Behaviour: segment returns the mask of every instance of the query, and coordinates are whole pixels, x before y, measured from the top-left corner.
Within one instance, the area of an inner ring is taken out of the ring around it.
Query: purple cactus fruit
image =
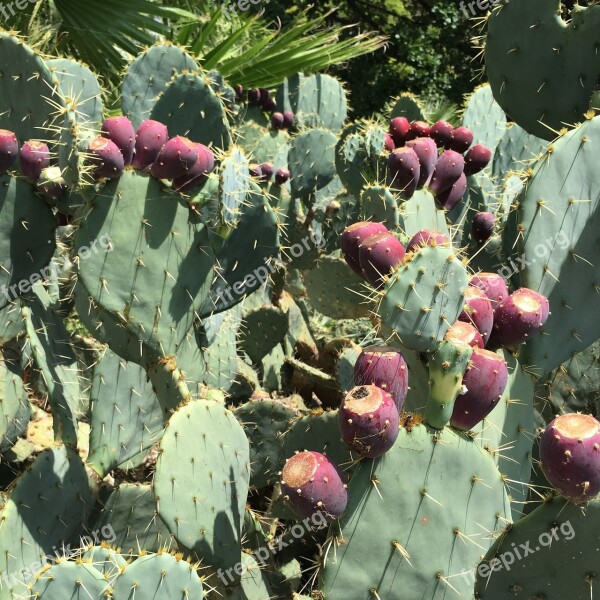
[[[209,148],[202,144],[196,142],[197,159],[191,169],[184,175],[178,178],[173,178],[173,188],[182,193],[187,193],[202,186],[206,180],[209,173],[214,169],[215,159],[213,152]]]
[[[481,273],[474,275],[470,278],[470,285],[479,288],[490,300],[495,313],[499,304],[509,295],[507,286],[505,281],[501,276],[496,273],[489,273],[481,272]]]
[[[243,100],[244,94],[244,87],[241,85],[237,84],[233,86],[233,88],[236,98],[236,100],[239,101]]]
[[[274,166],[272,162],[266,162],[260,165],[261,174],[262,174],[261,178],[264,183],[268,183],[273,177],[275,171]]]
[[[465,343],[474,348],[477,347],[483,349],[485,345],[482,337],[479,331],[470,323],[460,321],[456,321],[450,328],[445,335],[445,339],[454,342],[458,342]]]
[[[32,180],[36,180],[40,177],[42,170],[48,167],[50,163],[50,151],[46,143],[35,141],[29,141],[24,143],[20,150],[20,170],[25,177]]]
[[[360,244],[359,253],[359,263],[365,279],[373,286],[378,289],[384,286],[386,276],[392,273],[401,262],[405,255],[405,250],[401,243],[393,234],[387,232],[385,233],[377,233],[368,237]]]
[[[156,121],[150,120],[146,120],[141,123],[137,130],[135,146],[135,152],[132,164],[134,168],[142,170],[148,168],[156,159],[162,148],[168,140],[168,131],[166,126]]]
[[[419,159],[416,153],[413,149],[404,147],[394,149],[390,154],[388,160],[388,176],[391,187],[401,193],[403,197],[410,198],[416,190],[420,177],[420,164]]]
[[[399,433],[399,413],[397,407],[390,394],[375,385],[364,385],[353,388],[346,396],[339,407],[338,416],[342,440],[353,450],[363,457],[376,458],[386,453],[394,445]]]
[[[408,367],[401,353],[391,347],[373,345],[363,349],[354,366],[354,381],[356,386],[373,385],[390,394],[399,413],[403,408],[408,389]]]
[[[249,167],[249,173],[251,177],[254,177],[259,179],[262,178],[262,171],[260,165],[254,164],[250,164]]]
[[[404,145],[406,140],[406,136],[410,129],[410,124],[408,120],[404,117],[396,117],[391,120],[389,128],[389,134],[392,138],[396,147],[398,148]]]
[[[396,146],[392,137],[390,134],[385,134],[384,139],[384,145],[386,150],[390,152],[394,150]]]
[[[441,233],[431,230],[422,230],[413,235],[407,246],[406,251],[409,252],[414,252],[420,248],[427,246],[433,246],[444,245],[449,246],[450,242],[447,236]]]
[[[9,170],[15,163],[18,157],[19,149],[19,145],[15,133],[8,130],[0,129],[0,174],[2,174]]]
[[[450,124],[444,121],[437,121],[431,128],[430,132],[430,136],[435,142],[439,148],[443,148],[449,143],[452,138],[453,128]]]
[[[494,213],[488,212],[477,212],[473,217],[471,233],[473,238],[477,243],[482,244],[489,240],[493,233],[496,221]]]
[[[374,234],[379,233],[388,233],[388,229],[382,223],[368,222],[364,222],[355,223],[346,228],[342,234],[340,240],[340,247],[345,260],[351,269],[362,278],[364,278],[359,259],[360,251],[360,246],[365,239]]]
[[[295,123],[295,114],[291,111],[284,111],[283,115],[284,117],[284,127],[287,129],[292,129]]]
[[[459,316],[459,321],[470,323],[477,329],[483,338],[486,344],[492,332],[494,320],[494,312],[491,302],[484,292],[476,287],[470,286],[465,290],[464,297],[465,297],[463,310]]]
[[[478,144],[470,148],[465,156],[465,167],[464,169],[465,175],[470,176],[480,172],[488,165],[492,157],[492,153],[490,149],[480,144]]]
[[[467,190],[468,184],[466,176],[462,173],[459,178],[450,188],[445,191],[440,193],[435,196],[436,201],[441,205],[444,210],[449,211],[458,203],[461,201],[464,195]]]
[[[60,167],[48,167],[43,169],[37,182],[36,188],[39,193],[50,202],[54,202],[60,198],[63,194],[67,192],[68,187],[62,175]]]
[[[470,430],[487,416],[497,405],[506,387],[508,379],[508,373],[507,364],[501,356],[493,352],[475,347],[467,368],[463,377],[463,383],[467,390],[465,394],[460,394],[456,399],[450,423],[454,427],[461,430]]]
[[[125,166],[131,165],[133,158],[135,149],[136,135],[133,125],[127,117],[123,116],[107,118],[103,123],[102,128],[103,135],[113,141],[119,149],[124,159]]]
[[[468,150],[472,143],[474,138],[473,133],[467,128],[462,126],[453,130],[451,139],[448,145],[448,149],[449,149],[462,154]]]
[[[464,159],[462,155],[452,150],[446,150],[440,156],[437,161],[433,175],[429,186],[434,194],[438,195],[450,189],[460,178],[463,174],[464,166]]]
[[[198,157],[198,151],[195,143],[184,137],[180,136],[176,136],[168,141],[160,151],[156,159],[151,165],[150,172],[152,176],[158,179],[173,179],[182,177],[187,174],[194,165]]]
[[[250,105],[259,105],[260,103],[261,97],[261,93],[259,89],[253,88],[255,89],[250,89],[248,92],[248,101]]]
[[[419,189],[428,184],[432,176],[436,166],[438,158],[438,149],[435,142],[430,138],[425,137],[407,141],[406,146],[414,150],[418,157],[420,165],[420,175],[417,187]]]
[[[498,306],[494,315],[494,322],[492,335],[489,341],[489,347],[493,349],[504,347],[512,348],[525,342],[538,333],[546,321],[549,315],[549,306],[547,298],[540,294],[527,288],[520,288],[502,301]]]
[[[278,185],[284,185],[290,178],[290,174],[289,170],[282,167],[282,168],[278,169],[276,173],[275,174],[275,184]]]
[[[285,122],[284,115],[280,112],[273,112],[271,116],[271,122],[272,128],[276,130],[280,130],[285,128]]]
[[[260,93],[259,101],[261,105],[263,105],[267,102],[270,97],[270,91],[267,89],[263,88],[259,88],[259,95]]]
[[[327,457],[320,453],[312,451],[307,451],[296,454],[287,460],[281,474],[281,489],[285,502],[296,515],[302,518],[311,517],[316,514],[320,514],[328,521],[341,515],[346,508],[348,496],[345,482],[345,477],[336,465]]]
[[[124,158],[116,144],[110,139],[102,137],[97,137],[91,141],[87,149],[89,155],[89,162],[93,167],[92,176],[95,181],[105,179],[113,179],[118,177],[122,174],[124,167]]]
[[[549,483],[566,498],[575,503],[587,502],[595,497],[600,491],[600,422],[591,415],[572,413],[559,416],[548,424],[540,439],[539,452],[541,468]]]
[[[276,102],[272,96],[271,96],[269,91],[265,89],[260,89],[260,106],[265,112],[269,112],[274,111],[277,107]]]
[[[410,128],[406,136],[406,141],[412,140],[418,138],[429,137],[431,128],[426,122],[422,121],[416,121],[410,124]]]

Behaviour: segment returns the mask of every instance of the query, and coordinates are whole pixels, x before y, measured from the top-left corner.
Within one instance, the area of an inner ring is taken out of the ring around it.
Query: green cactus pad
[[[58,80],[60,88],[60,92],[68,106],[72,107],[75,112],[77,122],[99,130],[102,123],[103,113],[102,90],[95,76],[90,69],[74,60],[61,58],[46,61],[46,65]]]
[[[249,163],[243,152],[235,146],[222,161],[221,166],[221,191],[222,204],[221,217],[224,224],[230,228],[236,225],[242,211],[250,185]]]
[[[4,308],[0,309],[0,345],[5,345],[25,333],[25,327],[18,302],[13,302],[6,305]]]
[[[121,571],[121,569],[127,565],[127,562],[121,554],[108,545],[101,546],[93,546],[83,553],[81,557],[82,561],[88,562],[107,579],[110,585],[112,584]]]
[[[304,281],[311,304],[316,310],[333,319],[352,319],[369,316],[372,312],[372,305],[368,300],[369,291],[365,284],[350,268],[343,259],[325,255],[319,261],[316,267],[305,273]]]
[[[27,428],[32,412],[27,393],[24,386],[20,366],[4,352],[0,359],[0,454],[10,449]]]
[[[126,566],[115,582],[113,593],[115,599],[132,600],[201,600],[204,596],[203,586],[194,566],[180,557],[163,552],[157,554],[142,556]]]
[[[108,349],[94,369],[91,391],[91,410],[90,453],[87,462],[103,477],[120,464],[130,468],[138,465],[131,462],[134,457],[143,458],[144,452],[159,440],[163,427],[163,413],[144,369],[134,363],[128,363]]]
[[[158,44],[151,47],[141,54],[129,65],[122,83],[122,104],[123,114],[129,117],[136,129],[142,121],[151,118],[150,114],[158,98],[174,75],[187,71],[194,71],[198,69],[198,64],[182,48],[168,44]]]
[[[32,597],[42,600],[96,600],[107,596],[107,582],[103,574],[90,564],[63,560],[38,574],[35,582],[31,589]]]
[[[323,577],[325,597],[329,600],[347,599],[368,600],[378,596],[382,600],[396,600],[400,589],[404,597],[427,600],[450,598],[449,594],[470,597],[473,583],[460,577],[461,571],[472,567],[491,544],[493,532],[503,526],[510,510],[502,480],[490,456],[474,443],[446,429],[432,433],[425,426],[417,425],[409,431],[403,428],[393,448],[380,459],[360,461],[348,485],[349,497],[348,506],[339,523],[333,524],[330,534],[332,547],[327,548]]]
[[[424,106],[416,96],[410,93],[402,93],[395,102],[390,115],[390,119],[397,117],[406,117],[410,122],[419,121],[427,121]]]
[[[142,550],[151,551],[157,551],[161,548],[174,548],[173,537],[157,513],[155,498],[151,486],[126,483],[122,483],[117,489],[103,488],[100,492],[98,500],[86,524],[85,534],[96,541],[100,540],[120,549],[120,554],[127,557],[139,555]]]
[[[402,204],[399,214],[399,225],[402,231],[410,238],[419,231],[424,229],[428,229],[439,232],[450,238],[450,234],[444,211],[437,208],[433,196],[429,191],[424,189],[417,190],[413,196]]]
[[[360,216],[361,220],[377,222],[381,222],[390,230],[396,230],[400,224],[400,210],[398,200],[394,193],[389,188],[381,186],[371,186],[363,188],[360,199]]]
[[[473,145],[481,144],[487,147],[493,154],[498,144],[506,132],[507,124],[506,116],[495,100],[493,96],[491,87],[487,83],[478,87],[467,99],[462,122],[463,126],[471,130],[474,136]]]
[[[156,103],[151,113],[150,118],[165,124],[168,129],[170,137],[178,135],[187,137],[191,140],[219,150],[225,150],[231,145],[231,136],[224,106],[222,102],[212,89],[206,77],[192,73],[178,75],[168,85]]]
[[[272,306],[264,306],[249,312],[245,315],[241,326],[240,343],[241,347],[247,354],[255,365],[265,356],[272,351],[274,347],[282,341],[287,331],[288,325],[287,314],[279,308]]]
[[[57,446],[38,455],[30,469],[19,478],[0,514],[0,572],[15,574],[18,581],[9,581],[7,592],[17,596],[25,592],[22,581],[30,583],[35,572],[41,568],[45,556],[53,558],[56,552],[60,553],[62,546],[79,533],[81,526],[92,507],[92,500],[88,478],[85,467],[76,451],[63,446]]]
[[[410,262],[402,266],[391,275],[385,286],[378,310],[383,322],[394,330],[402,344],[413,350],[422,352],[435,350],[452,324],[456,321],[463,307],[465,290],[468,284],[467,270],[450,248],[427,246],[417,251]]]
[[[273,597],[268,585],[265,574],[253,556],[248,554],[242,553],[238,569],[241,573],[241,580],[239,585],[224,591],[224,597],[228,600],[266,600]],[[229,581],[227,573],[221,574],[224,581]]]
[[[484,560],[477,569],[477,581],[475,587],[475,597],[482,600],[504,600],[512,597],[526,599],[561,600],[566,597],[572,600],[588,600],[593,597],[598,565],[594,548],[598,547],[600,524],[600,502],[592,501],[583,509],[557,497],[544,503],[528,515],[508,528],[488,551]],[[476,574],[471,569],[470,582],[474,581]]]
[[[291,144],[288,156],[288,161],[291,178],[291,184],[292,194],[297,197],[306,197],[329,184],[334,178],[336,173],[335,158],[335,150],[337,138],[332,132],[324,129],[311,129],[295,137]]]
[[[293,94],[290,104],[290,109],[295,113],[297,127],[301,128],[314,127],[322,127],[337,133],[341,130],[347,117],[347,108],[346,95],[342,85],[336,78],[323,74],[315,74],[302,80],[297,90],[297,94]]]
[[[252,160],[254,163],[261,164],[268,162],[273,162],[275,172],[280,168],[287,168],[287,159],[290,146],[290,135],[283,130],[267,131],[257,140],[255,145],[248,149],[245,143],[244,148],[247,152],[251,152]]]
[[[600,8],[596,6],[572,8],[571,21],[567,23],[561,17],[561,3],[557,0],[544,0],[534,3],[527,0],[516,0],[499,6],[489,17],[485,55],[486,72],[496,99],[505,112],[529,133],[550,141],[564,127],[582,121],[589,107],[592,94],[597,88],[597,78],[600,67],[599,44],[596,33],[600,25]]]
[[[53,256],[56,246],[54,234],[57,224],[50,208],[41,198],[35,195],[33,187],[23,179],[18,179],[3,174],[0,178],[0,266],[0,308],[7,306],[10,301],[15,299],[20,295],[31,291],[32,284],[48,276],[45,269]]]
[[[600,322],[595,318],[594,302],[589,300],[600,294],[600,262],[597,257],[600,223],[600,204],[596,146],[600,143],[600,117],[596,117],[560,138],[545,155],[540,158],[520,200],[515,218],[518,226],[511,227],[511,219],[505,230],[504,245],[508,255],[518,260],[517,253],[524,261],[519,261],[521,286],[535,290],[548,298],[551,313],[542,331],[527,344],[520,360],[532,367],[539,376],[559,366],[575,353],[583,350],[600,337]]]
[[[251,471],[250,484],[257,488],[267,487],[277,481],[282,458],[284,433],[288,430],[290,423],[296,416],[297,412],[280,402],[268,400],[261,400],[248,402],[234,410],[235,415],[241,423],[250,442],[250,461]]]
[[[212,279],[215,260],[206,227],[192,216],[186,203],[176,195],[164,192],[159,182],[153,178],[128,170],[118,179],[107,184],[93,201],[77,232],[75,245],[92,249],[85,259],[80,260],[80,282],[99,307],[117,319],[126,323],[128,330],[139,338],[140,344],[145,344],[158,354],[173,354],[192,326],[195,310],[199,309],[206,298]]]
[[[548,145],[548,142],[529,133],[522,128],[518,124],[514,124],[508,127],[502,138],[498,143],[494,155],[492,169],[492,176],[498,181],[503,183],[509,174],[516,174],[525,172],[533,163],[536,158],[543,153]]]
[[[170,419],[160,444],[160,454],[153,483],[159,514],[179,543],[195,553],[213,568],[232,568],[239,560],[241,545],[241,529],[248,489],[250,469],[248,441],[241,426],[233,414],[218,403],[207,401],[194,401],[178,409]]]
[[[50,71],[39,54],[28,46],[19,38],[3,31],[0,36],[0,127],[15,132],[20,143],[31,139],[41,139],[52,142],[58,141],[59,131],[51,126],[66,107],[60,92],[58,80]]]

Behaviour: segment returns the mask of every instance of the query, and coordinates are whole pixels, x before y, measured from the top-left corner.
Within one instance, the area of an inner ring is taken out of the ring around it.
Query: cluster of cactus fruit
[[[580,398],[598,391],[600,328],[593,299],[600,289],[598,259],[600,118],[592,114],[548,145],[529,116],[510,125],[500,106],[513,107],[496,79],[467,97],[461,123],[430,122],[418,99],[403,93],[382,118],[349,122],[345,89],[333,76],[298,74],[271,90],[230,87],[216,71],[205,72],[191,54],[176,45],[157,43],[132,60],[123,78],[120,107],[104,108],[102,90],[90,69],[72,60],[43,58],[14,33],[0,33],[0,339],[0,453],[4,464],[0,522],[0,598],[228,599],[253,600],[444,598],[589,599],[598,573],[594,552],[600,515],[600,409]],[[561,528],[568,522],[575,536],[522,556],[512,549]],[[514,0],[500,10],[517,10],[526,0]],[[496,35],[503,22],[497,15],[489,23]],[[543,568],[573,560],[567,570]]]

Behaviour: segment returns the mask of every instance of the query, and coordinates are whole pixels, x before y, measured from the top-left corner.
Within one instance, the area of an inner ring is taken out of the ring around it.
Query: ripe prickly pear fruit
[[[600,422],[590,415],[573,413],[559,416],[549,423],[541,437],[539,445],[541,468],[549,483],[566,498],[575,503],[587,502],[595,497],[600,491]]]
[[[254,164],[250,164],[249,167],[249,173],[251,177],[254,177],[259,179],[262,178],[262,170],[260,166],[261,165]]]
[[[539,332],[549,316],[549,306],[547,298],[540,294],[527,288],[520,288],[502,301],[498,306],[494,315],[493,331],[489,341],[490,348],[495,349],[501,347],[513,347],[522,344]]]
[[[396,146],[392,137],[390,134],[385,134],[384,139],[384,145],[386,150],[390,152],[394,150]]]
[[[340,243],[340,247],[345,260],[351,269],[362,278],[364,278],[359,259],[360,251],[360,246],[365,239],[374,234],[379,233],[388,233],[388,229],[382,223],[366,222],[358,222],[351,225],[345,229],[341,236]]]
[[[438,121],[430,128],[430,137],[434,140],[436,144],[439,148],[443,148],[449,143],[452,138],[453,129],[454,129],[452,125],[444,121]]]
[[[468,366],[463,377],[463,384],[467,389],[466,393],[457,395],[450,423],[454,427],[461,430],[470,430],[487,416],[496,406],[505,390],[508,379],[508,371],[506,363],[501,356],[493,352],[475,347]]]
[[[184,137],[180,136],[176,136],[168,141],[160,151],[156,159],[151,165],[150,172],[152,176],[158,179],[173,179],[181,177],[187,174],[197,161],[198,155],[198,151],[195,143]]]
[[[49,201],[53,202],[59,199],[68,189],[59,167],[48,167],[43,169],[39,179],[37,180],[36,188],[39,193]]]
[[[271,180],[273,176],[275,171],[273,163],[267,162],[260,165],[262,177],[263,182],[267,183]]]
[[[406,136],[406,141],[412,140],[417,138],[428,137],[430,134],[430,126],[426,122],[422,121],[416,121],[410,124],[410,128]]]
[[[404,146],[406,139],[406,137],[410,129],[410,124],[408,120],[404,117],[396,117],[391,120],[389,128],[389,134],[392,138],[396,147]]]
[[[492,157],[490,149],[480,144],[478,144],[470,148],[465,156],[465,167],[464,169],[465,175],[470,176],[480,172],[488,165]]]
[[[407,141],[406,147],[411,148],[417,155],[420,165],[420,176],[417,185],[417,190],[428,184],[432,176],[436,166],[438,158],[438,149],[434,141],[431,138],[423,137],[413,140]]]
[[[419,231],[412,237],[407,246],[406,251],[409,252],[414,252],[420,248],[427,246],[432,246],[445,245],[449,247],[450,241],[446,235],[435,231],[426,229]]]
[[[488,273],[482,272],[471,277],[469,285],[479,288],[490,300],[495,313],[499,304],[509,295],[507,286],[505,281],[501,276],[496,273]]]
[[[102,137],[97,137],[91,141],[87,149],[89,155],[89,162],[93,167],[92,176],[95,181],[117,178],[122,174],[124,167],[124,158],[116,144],[112,140]]]
[[[401,262],[405,255],[405,250],[401,243],[393,234],[388,232],[384,233],[377,233],[366,238],[361,244],[359,248],[359,263],[365,279],[373,286],[378,289],[384,286],[384,278],[388,275],[392,273]]]
[[[435,196],[436,201],[441,205],[444,210],[449,211],[458,203],[461,201],[464,195],[467,190],[468,184],[466,176],[462,173],[456,182],[448,189],[440,193]]]
[[[108,138],[114,142],[119,149],[124,159],[124,164],[127,166],[131,164],[134,156],[136,136],[134,126],[126,116],[110,117],[103,122],[102,129],[103,136]]]
[[[8,130],[0,129],[0,174],[2,174],[9,170],[15,163],[17,159],[19,151],[19,146],[15,133]]]
[[[296,454],[287,460],[281,474],[281,488],[284,499],[289,508],[300,518],[311,517],[316,514],[320,514],[328,521],[341,515],[347,506],[347,488],[345,482],[345,477],[336,465],[327,457],[320,453],[312,451],[307,451]]]
[[[339,408],[338,415],[342,440],[353,450],[363,457],[376,458],[386,453],[394,445],[399,433],[399,412],[390,394],[375,385],[365,385],[353,388],[345,397]]]
[[[248,92],[248,101],[250,105],[258,105],[260,104],[261,96],[261,92],[259,89],[253,88],[255,89],[250,89]]]
[[[206,180],[209,173],[214,169],[215,159],[213,152],[209,148],[202,144],[196,142],[197,159],[191,169],[184,175],[178,178],[173,178],[173,188],[183,193],[188,193],[194,189],[202,186]]]
[[[241,85],[237,84],[233,86],[233,89],[235,93],[236,99],[236,101],[240,101],[243,99],[244,95],[244,87]]]
[[[295,114],[291,111],[285,111],[283,112],[284,120],[284,126],[286,129],[290,129],[294,126],[295,122]]]
[[[168,131],[166,126],[154,120],[146,120],[141,123],[136,132],[135,151],[134,157],[132,163],[133,167],[140,170],[148,168],[156,159],[162,148],[168,140]]]
[[[416,190],[420,177],[420,164],[418,156],[413,149],[404,147],[394,149],[390,154],[388,160],[388,179],[392,188],[399,191],[403,197],[410,198]]]
[[[448,145],[448,149],[452,150],[461,154],[467,151],[471,145],[474,137],[472,132],[466,127],[461,126],[453,130],[451,139]]]
[[[276,173],[275,174],[275,184],[278,185],[284,185],[290,178],[290,174],[289,170],[282,167],[282,168],[278,169]]]
[[[429,186],[434,195],[438,195],[450,189],[464,174],[464,159],[462,155],[452,150],[446,150],[440,156],[437,161],[433,175]]]
[[[354,381],[356,386],[373,385],[390,394],[399,413],[403,408],[408,389],[408,367],[401,353],[391,347],[373,345],[363,349],[354,366]]]
[[[483,349],[485,345],[482,337],[479,331],[470,323],[464,322],[459,320],[452,325],[444,337],[451,342],[460,343],[460,342],[465,343],[474,348],[477,347]]]
[[[29,141],[24,143],[20,150],[19,160],[21,173],[27,178],[32,180],[36,180],[40,177],[42,170],[48,167],[50,163],[50,152],[48,147],[45,143],[36,141]]]
[[[486,344],[492,332],[494,320],[494,312],[491,302],[484,292],[476,287],[470,286],[465,291],[464,297],[465,297],[463,310],[459,316],[459,321],[470,323],[479,331]]]
[[[496,220],[494,213],[488,212],[478,212],[473,216],[472,227],[472,236],[478,244],[482,244],[489,240],[492,235],[493,234]]]
[[[280,130],[285,128],[285,122],[284,115],[280,112],[273,112],[271,116],[271,122],[272,128],[276,130]]]

